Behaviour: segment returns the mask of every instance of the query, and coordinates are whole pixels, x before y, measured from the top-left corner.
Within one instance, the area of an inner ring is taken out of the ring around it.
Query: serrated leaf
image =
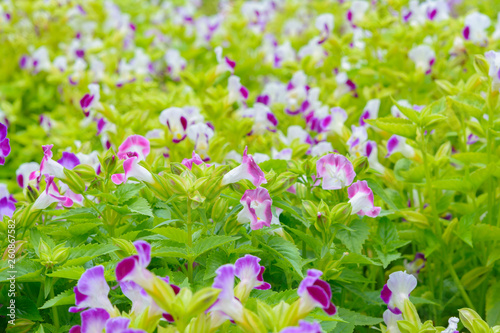
[[[296,245],[278,236],[272,236],[266,242],[262,240],[261,245],[274,253],[279,257],[284,259],[297,273],[301,277],[303,277],[302,270],[303,262],[298,249]]]
[[[115,194],[117,198],[120,203],[123,203],[127,201],[137,195],[141,189],[145,187],[145,185],[141,183],[127,183],[120,185],[116,191],[115,190]]]
[[[382,318],[378,318],[369,316],[356,312],[348,310],[344,308],[339,308],[338,311],[339,315],[343,320],[356,326],[371,326],[376,325],[382,322],[383,320]]]
[[[398,259],[401,257],[401,253],[397,252],[387,253],[385,253],[376,248],[375,249],[384,269],[393,261]]]
[[[75,304],[75,294],[72,288],[59,294],[53,298],[45,302],[42,307],[38,309],[43,309],[50,308],[54,306],[62,305]]]
[[[226,253],[223,251],[214,251],[209,254],[207,261],[204,277],[204,280],[210,279],[214,277],[215,277],[216,273],[215,272],[219,267],[227,263],[228,259]]]
[[[375,180],[371,179],[367,179],[367,183],[370,189],[378,196],[392,209],[396,211],[399,210],[398,208],[389,196],[381,186]]]
[[[192,256],[195,258],[199,256],[208,251],[228,243],[235,241],[241,237],[229,236],[211,236],[199,240],[194,243],[192,250],[194,255]]]
[[[85,244],[69,250],[69,254],[68,259],[61,267],[66,267],[82,265],[90,260],[103,255],[119,250],[119,248],[112,244]]]
[[[153,215],[151,207],[149,203],[145,198],[139,197],[138,197],[130,204],[128,204],[128,208],[131,212],[139,214],[148,216],[153,217]]]
[[[167,238],[175,241],[181,243],[187,243],[188,239],[188,235],[187,232],[181,229],[169,226],[167,227],[163,227],[157,228],[150,230],[152,232],[163,236]]]
[[[288,167],[287,168],[287,163],[285,160],[271,159],[272,160],[268,160],[261,163],[259,163],[259,167],[265,172],[269,172],[273,170],[278,174],[287,171]]]
[[[339,238],[344,245],[351,251],[357,253],[361,253],[363,243],[368,239],[369,233],[369,227],[366,222],[364,222],[361,220],[355,220],[349,227],[353,231],[347,230],[340,230],[337,234],[337,238]]]
[[[417,126],[407,119],[402,118],[388,117],[383,117],[385,118],[380,118],[372,120],[367,120],[367,122],[381,129],[390,133],[398,135],[411,139],[415,139]]]

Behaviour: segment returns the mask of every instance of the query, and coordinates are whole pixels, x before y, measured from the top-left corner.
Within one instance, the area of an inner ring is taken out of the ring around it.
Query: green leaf
[[[486,224],[477,224],[472,227],[472,237],[475,243],[476,242],[496,241],[500,240],[500,228],[492,225]]]
[[[453,160],[454,159],[459,161],[467,165],[474,164],[485,164],[485,166],[488,162],[488,157],[487,153],[475,152],[465,152],[461,153],[453,154],[451,159]]]
[[[123,203],[127,201],[135,196],[139,193],[141,189],[145,187],[145,185],[141,183],[126,183],[121,185],[120,185],[116,191],[115,190],[115,194],[117,198],[120,203]]]
[[[188,239],[188,235],[187,232],[181,229],[169,226],[167,227],[156,228],[149,231],[163,236],[167,238],[175,241],[181,243],[187,243]]]
[[[15,306],[16,318],[17,320],[21,319],[25,319],[33,321],[41,321],[43,320],[36,305],[34,301],[27,297],[23,296],[15,296]],[[3,306],[0,310],[0,315],[5,316],[10,311],[7,306]]]
[[[269,172],[273,170],[278,174],[279,174],[288,170],[287,162],[284,160],[271,159],[266,161],[259,164],[259,167],[265,172]]]
[[[356,312],[348,310],[344,308],[339,308],[338,312],[340,317],[345,321],[352,324],[356,326],[371,326],[376,325],[382,322],[383,320],[382,318],[378,318],[369,316]]]
[[[454,231],[455,235],[461,239],[467,244],[472,247],[473,247],[472,238],[472,227],[474,223],[475,216],[476,214],[474,213],[472,214],[468,214],[461,217],[458,224],[457,228]]]
[[[289,241],[282,238],[278,236],[271,236],[267,241],[261,240],[261,246],[273,252],[274,254],[283,259],[294,269],[301,278],[303,277],[302,270],[303,262],[298,250],[297,246]]]
[[[213,278],[216,274],[215,271],[221,266],[229,262],[226,253],[223,251],[214,251],[209,254],[207,261],[205,273],[203,279],[206,280]]]
[[[343,265],[344,264],[352,264],[375,265],[380,266],[381,264],[362,254],[354,253],[348,253],[350,254],[344,256],[342,260]]]
[[[379,184],[378,182],[372,179],[367,179],[368,186],[372,189],[373,193],[374,193],[380,197],[390,208],[396,211],[400,210],[398,208],[389,196],[385,191]]]
[[[385,253],[375,248],[376,253],[377,251],[378,256],[382,263],[384,269],[393,261],[398,259],[401,257],[401,253],[397,252],[387,253]]]
[[[198,257],[206,252],[223,245],[228,243],[233,242],[241,237],[229,236],[221,236],[215,235],[217,236],[210,236],[199,240],[194,243],[192,250],[195,255],[190,255],[194,258]]]
[[[59,294],[53,298],[49,300],[46,301],[43,306],[38,309],[43,309],[50,308],[54,306],[62,305],[75,304],[75,295],[72,288]]]
[[[128,204],[128,207],[131,212],[139,214],[148,216],[153,217],[153,215],[151,207],[149,203],[145,198],[139,197],[138,198],[134,200],[131,204]]]
[[[411,139],[415,139],[417,126],[407,119],[402,118],[388,117],[379,118],[372,120],[367,120],[367,122],[381,129],[390,133],[398,135]]]
[[[73,280],[78,280],[85,271],[85,268],[84,268],[80,266],[75,266],[77,267],[65,267],[57,270],[51,273],[47,274],[48,276],[61,278]]]
[[[406,117],[415,123],[419,123],[419,117],[418,113],[414,109],[406,107],[401,105],[391,97],[391,99],[394,104]]]
[[[90,244],[81,245],[75,248],[70,249],[68,260],[61,266],[66,267],[82,265],[87,262],[97,257],[110,253],[117,251],[119,248],[112,244],[98,244],[94,243]]]
[[[448,96],[446,99],[447,103],[456,113],[461,114],[466,114],[479,120],[483,117],[483,110],[485,105],[485,101],[480,95],[468,92],[464,92],[454,96]]]
[[[337,238],[340,239],[343,244],[351,251],[357,253],[361,253],[363,243],[368,239],[369,233],[369,227],[367,223],[362,220],[355,220],[349,227],[353,231],[345,230],[340,230],[337,234]]]

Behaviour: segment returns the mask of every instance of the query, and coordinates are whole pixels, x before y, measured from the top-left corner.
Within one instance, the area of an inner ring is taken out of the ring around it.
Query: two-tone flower
[[[186,68],[187,62],[180,54],[179,50],[175,49],[168,49],[165,54],[164,59],[167,65],[167,70],[170,76],[174,80],[178,80],[180,77],[180,73]]]
[[[304,111],[308,108],[307,95],[309,88],[307,84],[307,76],[303,71],[299,71],[294,74],[292,78],[289,82],[286,88],[286,106],[285,110],[288,114],[292,115],[296,115]]]
[[[252,230],[260,229],[264,226],[270,226],[273,218],[271,207],[272,205],[272,200],[266,188],[259,187],[259,188],[252,190],[246,190],[240,202],[244,208],[238,213],[237,220],[241,223],[249,223]]]
[[[131,322],[130,318],[120,317],[111,317],[109,313],[105,309],[99,308],[94,308],[81,312],[81,325],[73,326],[69,331],[69,333],[98,333],[102,332],[111,333],[146,333],[146,331],[139,329],[134,329],[129,327]]]
[[[11,218],[16,208],[15,205],[16,201],[13,197],[8,191],[7,186],[4,184],[0,184],[0,219],[3,219],[3,216],[7,216]]]
[[[387,145],[387,149],[388,153],[387,153],[386,157],[388,157],[395,153],[400,152],[404,157],[409,158],[413,158],[415,155],[415,151],[413,147],[406,143],[406,138],[396,135],[394,135],[388,140]]]
[[[79,312],[88,308],[101,308],[105,310],[109,313],[115,313],[115,310],[108,297],[110,288],[106,281],[104,274],[104,267],[101,265],[86,270],[79,279],[77,284],[74,288],[75,298],[75,307],[70,307],[69,312]]]
[[[208,153],[209,145],[209,141],[214,135],[214,129],[212,123],[205,123],[201,122],[192,125],[188,127],[187,133],[187,137],[194,143],[195,149],[205,161],[209,160]]]
[[[433,66],[436,60],[436,55],[434,50],[428,45],[422,44],[411,49],[408,54],[409,58],[415,63],[416,69],[421,71],[426,74],[430,74],[432,70],[432,66]]]
[[[246,108],[242,110],[241,115],[244,118],[252,118],[254,122],[252,129],[249,135],[260,135],[265,133],[268,131],[275,132],[278,124],[278,120],[269,107],[264,104],[260,103],[256,103],[250,108]]]
[[[88,88],[90,92],[84,95],[80,101],[80,105],[86,117],[90,116],[90,111],[93,109],[99,108],[100,106],[100,88],[98,84],[94,83],[88,85]]]
[[[322,188],[328,190],[337,190],[351,185],[356,175],[351,162],[345,157],[339,154],[329,154],[320,158],[316,163],[317,177],[322,179]]]
[[[368,1],[360,0],[355,0],[351,2],[351,5],[349,9],[346,14],[346,17],[348,21],[351,25],[352,27],[356,27],[357,25],[363,21],[367,11],[369,9],[370,5]]]
[[[302,320],[299,321],[299,326],[288,327],[280,331],[280,333],[319,333],[323,332],[320,324],[316,322],[309,322]]]
[[[258,263],[262,260],[255,256],[247,254],[244,257],[237,259],[234,265],[235,269],[235,276],[239,278],[240,281],[236,288],[235,293],[239,300],[243,302],[247,299],[253,289],[264,290],[270,289],[271,285],[263,280],[263,274],[266,268]]]
[[[462,34],[465,40],[469,40],[472,42],[482,46],[486,46],[488,39],[488,34],[487,30],[491,24],[491,19],[487,15],[477,12],[473,12],[465,17],[465,26],[462,32]]]
[[[233,75],[231,75],[228,79],[228,87],[227,85],[228,93],[228,102],[229,104],[238,103],[243,103],[248,99],[249,93],[248,89],[243,85],[242,86],[240,77]]]
[[[386,332],[389,333],[401,333],[397,324],[398,321],[403,320],[403,318],[402,314],[396,314],[391,311],[390,309],[384,311],[383,315],[383,319],[386,326]]]
[[[0,165],[4,165],[5,163],[5,157],[7,157],[10,153],[11,149],[10,144],[10,140],[7,136],[7,127],[4,123],[0,123]]]
[[[425,255],[421,252],[417,252],[413,261],[407,262],[405,259],[404,265],[407,273],[411,274],[417,277],[421,270],[425,267],[426,261]]]
[[[380,102],[381,103],[380,99],[373,99],[368,101],[361,115],[359,122],[361,126],[365,126],[366,124],[365,120],[372,119],[377,119],[380,106]]]
[[[352,184],[348,189],[348,195],[349,201],[348,201],[351,206],[351,214],[356,214],[360,216],[366,215],[370,217],[377,217],[381,211],[381,207],[374,207],[374,198],[372,190],[368,186],[367,182],[363,180],[364,181],[358,181]]]
[[[222,47],[219,46],[214,49],[216,56],[216,57],[218,64],[216,71],[219,74],[228,71],[232,74],[236,65],[236,62],[230,59],[229,57],[225,56],[223,58],[223,51]]]
[[[398,271],[391,274],[387,282],[384,286],[381,292],[381,298],[388,307],[389,310],[395,314],[401,314],[404,308],[404,304],[405,300],[409,299],[410,293],[416,288],[417,284],[417,279],[412,275],[402,271]]]
[[[45,175],[46,185],[45,189],[39,196],[34,203],[33,206],[34,209],[44,209],[54,203],[57,203],[62,206],[67,207],[71,207],[73,204],[73,200],[68,196],[61,194],[57,186],[54,181],[54,177],[49,175]]]
[[[254,160],[253,156],[247,154],[248,147],[246,147],[243,153],[242,163],[237,167],[228,172],[222,179],[222,185],[226,185],[228,184],[235,183],[241,180],[246,179],[251,181],[253,185],[257,187],[263,184],[267,183],[264,172],[260,168]]]
[[[319,43],[321,44],[325,42],[333,31],[334,27],[334,17],[333,15],[329,13],[325,13],[325,14],[320,15],[316,18],[315,22],[315,26],[320,32],[320,39]]]
[[[126,258],[122,260],[117,264],[115,273],[118,282],[122,282],[133,281],[145,289],[150,286],[154,279],[154,275],[146,269],[151,261],[151,245],[144,241],[140,240],[133,243],[138,254]]]
[[[317,307],[321,308],[329,315],[334,315],[337,311],[336,306],[331,301],[332,294],[330,285],[325,281],[320,279],[320,275],[324,274],[320,271],[315,269],[309,269],[307,272],[307,276],[302,280],[298,288],[298,294],[301,298],[300,299],[299,313],[303,314],[307,314]]]
[[[150,151],[150,145],[149,140],[142,136],[138,135],[130,135],[120,146],[117,154],[120,159],[124,160],[123,165],[124,173],[116,174],[112,175],[111,180],[117,185],[122,183],[131,177],[143,182],[152,183],[154,182],[151,172],[139,164],[140,161],[143,161]]]
[[[485,57],[489,65],[489,75],[492,79],[492,88],[495,90],[500,91],[500,52],[490,51],[489,51],[485,53]]]

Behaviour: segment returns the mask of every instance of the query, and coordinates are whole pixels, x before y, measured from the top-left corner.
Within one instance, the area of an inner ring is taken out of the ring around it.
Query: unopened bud
[[[85,164],[80,164],[76,166],[72,169],[72,170],[78,174],[84,181],[89,182],[93,181],[95,179],[96,175],[94,168],[89,165]]]

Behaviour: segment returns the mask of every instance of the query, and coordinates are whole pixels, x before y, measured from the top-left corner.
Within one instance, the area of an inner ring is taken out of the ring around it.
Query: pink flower
[[[243,208],[239,213],[237,217],[238,222],[243,223],[250,222],[251,228],[253,230],[261,229],[264,226],[270,226],[272,219],[272,212],[271,210],[272,200],[266,188],[258,188],[254,190],[246,190],[240,202],[243,206]]]
[[[252,155],[247,155],[247,146],[244,151],[243,156],[242,164],[234,169],[230,171],[223,177],[222,181],[222,185],[226,185],[228,184],[235,183],[243,179],[250,180],[255,187],[259,186],[263,184],[267,183],[265,176],[263,172],[253,159]]]
[[[379,215],[382,208],[374,206],[374,198],[372,190],[368,186],[366,181],[357,181],[348,188],[348,192],[349,202],[351,206],[351,214],[357,214],[360,216],[366,215],[370,217],[375,217]]]
[[[323,274],[321,271],[314,269],[309,269],[306,276],[300,284],[298,289],[298,293],[301,298],[299,311],[303,313],[310,313],[314,308],[319,307],[323,309],[328,315],[334,315],[337,311],[336,307],[331,301],[332,294],[330,285],[326,282],[318,278]]]
[[[329,154],[320,158],[316,163],[317,175],[318,177],[323,179],[322,188],[328,190],[337,190],[349,186],[355,178],[356,174],[350,161],[345,157],[339,154]]]

